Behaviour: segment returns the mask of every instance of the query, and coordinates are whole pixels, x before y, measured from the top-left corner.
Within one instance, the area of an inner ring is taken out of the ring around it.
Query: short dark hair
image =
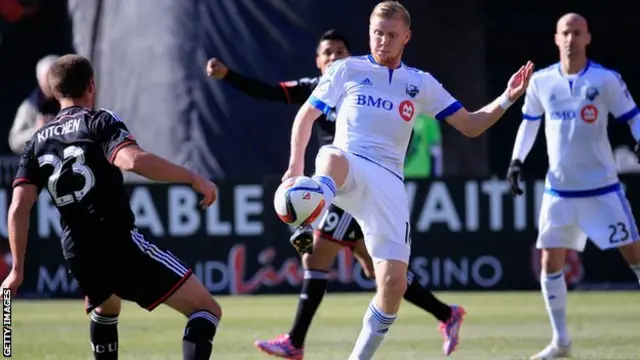
[[[345,36],[344,36],[340,33],[334,29],[329,29],[331,30],[326,31],[320,38],[318,42],[318,47],[322,41],[328,40],[341,41],[345,46],[346,50],[350,52],[350,49],[349,44]]]
[[[92,66],[88,59],[79,55],[73,54],[69,54],[61,57],[51,66],[48,76],[50,86],[53,93],[56,98],[70,98],[68,99],[80,98],[84,95],[94,74]]]

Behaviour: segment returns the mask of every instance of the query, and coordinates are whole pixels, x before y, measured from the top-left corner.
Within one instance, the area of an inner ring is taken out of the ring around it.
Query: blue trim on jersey
[[[388,171],[396,177],[402,181],[404,181],[404,179],[399,175],[393,171],[386,167],[369,158],[362,155],[355,153],[351,153],[354,155],[370,162]]]
[[[522,115],[524,120],[535,121],[541,120],[542,119],[542,115],[538,116],[534,116],[523,113]]]
[[[463,107],[461,103],[459,101],[455,101],[455,102],[446,107],[445,109],[435,115],[435,118],[440,121],[444,121],[447,117],[453,114],[459,110]]]
[[[331,112],[331,107],[313,95],[311,95],[308,100],[308,104],[309,103],[317,109],[321,111],[325,114],[327,115]]]
[[[376,61],[372,54],[368,54],[370,55],[367,55],[368,60],[372,63],[380,66],[384,66]],[[403,65],[403,64],[401,61],[400,63],[396,68],[396,69],[400,69]]]
[[[580,72],[578,75],[578,77],[579,77],[585,74],[591,66],[591,61],[589,60],[587,60],[587,62],[585,66]],[[565,77],[565,74],[563,72],[561,65],[561,63],[557,63],[557,68],[560,74],[564,77]]]
[[[616,119],[617,123],[618,122],[624,123],[629,121],[634,118],[634,117],[640,113],[640,109],[638,107],[634,107],[633,109],[624,114],[617,118]]]
[[[557,190],[549,188],[545,189],[545,193],[554,196],[564,198],[582,198],[599,196],[622,190],[621,189],[621,183],[616,183],[614,184],[599,188],[586,190]]]
[[[638,233],[638,229],[631,208],[627,199],[622,191],[616,192],[617,196],[620,201],[628,223],[631,233],[632,241],[640,240],[640,234]]]

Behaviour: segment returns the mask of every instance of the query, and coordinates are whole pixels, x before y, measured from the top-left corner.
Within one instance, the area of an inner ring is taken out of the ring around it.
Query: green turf
[[[452,358],[461,360],[502,359],[524,359],[547,344],[550,332],[540,293],[446,293],[438,294],[445,300],[463,304],[469,313],[462,329],[462,343]],[[640,304],[637,292],[575,292],[569,296],[569,322],[574,344],[574,359],[623,360],[640,359]],[[88,319],[84,316],[81,301],[16,301],[13,306],[13,358],[38,360],[43,359],[91,359],[88,337]],[[269,359],[253,347],[254,339],[271,337],[288,330],[295,311],[297,296],[272,296],[219,297],[225,314],[214,343],[214,359],[236,360],[245,359]],[[164,307],[149,313],[127,303],[120,318],[120,359],[181,359],[180,346],[185,319]],[[328,294],[311,329],[306,346],[306,360],[343,360],[347,358],[360,329],[361,319],[372,294],[345,295],[341,294]],[[375,359],[444,359],[435,320],[408,303],[404,303],[397,321],[387,335]]]

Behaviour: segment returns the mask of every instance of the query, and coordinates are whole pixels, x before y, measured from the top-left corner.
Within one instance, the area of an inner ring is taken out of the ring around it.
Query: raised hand
[[[511,77],[507,85],[506,94],[510,102],[515,102],[526,90],[534,70],[534,64],[530,61],[529,61],[524,65],[515,73]]]

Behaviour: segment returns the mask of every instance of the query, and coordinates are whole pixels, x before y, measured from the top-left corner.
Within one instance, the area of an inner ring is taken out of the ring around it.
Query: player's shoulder
[[[547,80],[555,78],[561,78],[560,65],[559,63],[552,64],[537,70],[532,74],[531,81],[536,82],[542,80]]]
[[[589,76],[600,77],[606,80],[614,80],[620,83],[620,85],[624,86],[624,82],[620,73],[613,69],[605,66],[597,62],[589,61],[588,65],[587,72],[584,73]]]
[[[370,55],[353,55],[335,61],[330,67],[327,71],[329,72],[339,70],[337,69],[354,70],[369,70],[372,68],[377,66],[375,62]]]
[[[98,121],[103,120],[101,121],[116,122],[121,123],[124,121],[113,111],[105,108],[101,108],[93,112],[92,117],[93,118]]]

